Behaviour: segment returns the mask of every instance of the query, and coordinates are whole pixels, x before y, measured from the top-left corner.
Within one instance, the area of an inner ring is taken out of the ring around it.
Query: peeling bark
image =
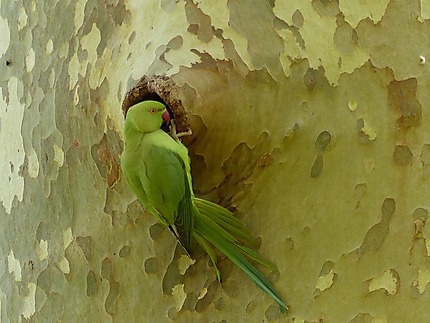
[[[426,1],[257,1],[253,0],[205,1],[32,1],[19,0],[0,3],[0,235],[0,322],[29,320],[37,322],[70,321],[178,321],[273,321],[318,322],[428,322],[430,231],[428,224],[430,163],[428,67],[430,8]],[[194,260],[186,257],[174,238],[143,209],[122,179],[120,171],[124,115],[130,106],[146,98],[165,102],[175,116],[179,130],[193,129],[193,136],[183,141],[189,147],[195,192],[234,211],[261,240],[259,252],[276,262],[280,272],[270,278],[291,307],[287,318],[281,317],[277,307],[228,261],[220,258],[223,283],[221,288],[206,256],[198,249]]]

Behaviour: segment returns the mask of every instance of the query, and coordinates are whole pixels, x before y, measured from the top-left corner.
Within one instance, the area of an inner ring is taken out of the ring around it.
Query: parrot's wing
[[[171,150],[154,145],[149,151],[149,155],[142,162],[142,166],[139,173],[141,184],[146,194],[149,203],[157,210],[159,214],[168,224],[173,233],[188,252],[191,250],[191,242],[193,223],[191,192],[184,163],[180,156]]]

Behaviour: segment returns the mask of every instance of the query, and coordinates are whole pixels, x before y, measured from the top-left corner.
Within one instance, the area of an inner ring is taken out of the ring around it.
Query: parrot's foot
[[[186,136],[190,136],[192,135],[192,131],[189,127],[187,130],[188,131],[177,133],[177,137],[180,138]]]
[[[177,133],[175,123],[173,118],[170,123],[170,128],[169,126],[170,132],[170,134],[175,141],[180,142],[181,142],[180,139],[181,137],[188,136],[192,135],[192,131],[193,130],[189,129],[185,132],[183,132]]]

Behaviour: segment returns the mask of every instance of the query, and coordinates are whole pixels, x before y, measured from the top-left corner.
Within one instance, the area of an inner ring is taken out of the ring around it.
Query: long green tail
[[[240,242],[255,243],[255,240],[249,232],[242,221],[234,217],[232,213],[221,206],[205,200],[193,197],[194,211],[194,230],[193,234],[197,241],[208,254],[213,263],[218,280],[220,280],[220,274],[216,260],[216,255],[211,244],[226,256],[249,276],[258,286],[278,303],[282,313],[286,313],[287,307],[279,295],[269,281],[247,260],[249,259],[259,263],[273,271],[277,270],[275,265],[269,261],[258,255],[255,251],[240,244]]]

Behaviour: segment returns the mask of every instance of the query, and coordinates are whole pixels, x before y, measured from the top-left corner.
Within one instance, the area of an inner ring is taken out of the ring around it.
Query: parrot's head
[[[165,106],[160,102],[156,101],[148,100],[136,104],[129,108],[127,112],[126,118],[126,122],[132,124],[138,130],[144,133],[152,132],[161,128],[163,120],[168,123],[170,121],[170,117],[168,112]]]

